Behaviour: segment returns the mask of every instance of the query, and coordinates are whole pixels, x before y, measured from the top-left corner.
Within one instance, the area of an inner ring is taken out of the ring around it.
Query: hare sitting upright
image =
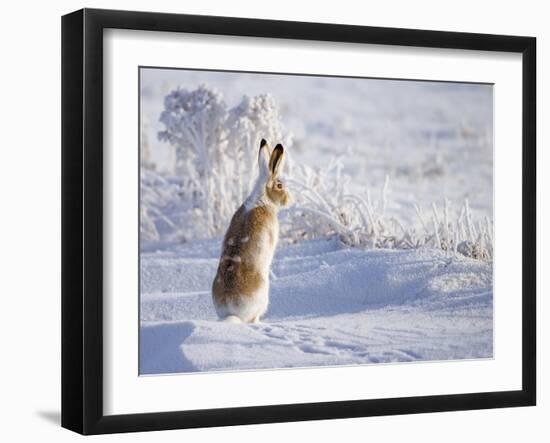
[[[258,155],[259,175],[251,193],[233,216],[224,238],[223,249],[212,290],[214,306],[219,317],[227,322],[236,323],[257,323],[267,309],[269,298],[269,276],[271,264],[279,234],[279,226],[277,215],[279,208],[288,204],[289,195],[283,182],[279,176],[284,155],[284,147],[279,143],[270,155],[266,141],[262,138]]]

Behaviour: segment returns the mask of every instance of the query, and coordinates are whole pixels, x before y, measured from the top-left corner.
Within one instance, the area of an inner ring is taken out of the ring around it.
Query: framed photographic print
[[[535,405],[536,397],[535,185],[536,45],[535,38],[233,18],[83,9],[62,19],[62,254],[62,426],[84,434],[92,434]]]

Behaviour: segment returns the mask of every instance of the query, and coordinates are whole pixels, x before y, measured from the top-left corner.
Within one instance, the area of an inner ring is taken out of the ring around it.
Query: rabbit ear
[[[260,178],[267,179],[269,176],[270,171],[269,162],[269,153],[267,143],[265,139],[261,139],[260,146],[258,157],[258,162]]]
[[[273,177],[277,177],[280,171],[285,152],[283,147],[281,144],[277,144],[272,153],[269,163],[269,169]]]

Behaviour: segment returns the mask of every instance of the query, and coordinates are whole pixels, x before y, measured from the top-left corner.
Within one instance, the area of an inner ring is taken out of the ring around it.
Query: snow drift
[[[210,286],[217,265],[219,244],[218,239],[196,242],[142,255],[141,342],[140,373],[147,374],[199,371],[297,367],[423,360],[439,360],[492,357],[492,266],[479,260],[452,257],[434,249],[398,250],[370,250],[350,249],[335,241],[310,241],[280,249],[273,264],[274,278],[271,282],[270,305],[261,325],[230,325],[218,322],[211,300]]]

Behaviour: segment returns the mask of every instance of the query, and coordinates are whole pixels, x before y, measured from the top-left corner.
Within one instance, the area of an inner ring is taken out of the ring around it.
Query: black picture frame
[[[62,17],[62,426],[83,434],[93,434],[296,421],[524,406],[536,405],[536,38],[525,37],[341,25],[157,13],[83,9]],[[522,219],[522,389],[514,391],[469,393],[461,394],[265,406],[120,415],[104,415],[103,408],[103,198],[103,31],[108,28],[324,41],[507,52],[522,54],[522,156],[523,160]]]

